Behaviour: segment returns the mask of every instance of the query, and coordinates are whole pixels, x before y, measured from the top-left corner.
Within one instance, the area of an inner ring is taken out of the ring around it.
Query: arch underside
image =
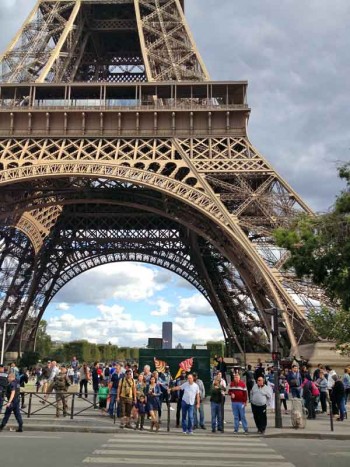
[[[1,206],[4,226],[12,223],[10,219],[39,206],[43,209],[59,204],[63,207],[57,221],[37,255],[24,235],[17,231],[16,235],[31,253],[26,256],[33,273],[23,289],[18,288],[15,302],[11,299],[9,284],[1,278],[0,284],[7,297],[2,305],[1,318],[21,320],[21,310],[27,309],[22,331],[22,347],[34,341],[37,326],[47,306],[61,288],[69,281],[86,270],[108,262],[123,261],[140,261],[158,265],[174,272],[188,281],[202,293],[213,307],[228,342],[233,342],[235,350],[241,350],[244,341],[246,351],[261,349],[262,336],[269,332],[269,322],[263,312],[264,308],[269,308],[273,302],[268,289],[257,282],[254,270],[249,271],[249,265],[243,264],[241,255],[227,255],[228,240],[217,224],[195,209],[173,197],[140,185],[116,180],[63,177],[41,181],[23,181],[7,190],[7,194],[15,202]],[[2,231],[9,245],[5,257],[9,264],[9,256],[21,258],[23,249],[13,248],[10,240],[15,234],[6,227]],[[284,345],[289,346],[288,336],[284,336]],[[11,192],[12,188],[17,192],[17,199]],[[22,274],[21,266],[18,270],[18,277]],[[304,323],[299,322],[301,333]],[[17,341],[13,335],[12,346]]]

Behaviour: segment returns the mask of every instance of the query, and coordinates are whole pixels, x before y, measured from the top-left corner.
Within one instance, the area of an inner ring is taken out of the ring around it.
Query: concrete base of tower
[[[301,345],[299,347],[299,352],[303,359],[308,360],[312,368],[316,368],[318,364],[327,365],[336,371],[338,375],[342,375],[345,368],[349,366],[350,357],[345,356],[341,355],[338,351],[334,350],[335,346],[335,342],[329,341],[322,341],[314,343]]]

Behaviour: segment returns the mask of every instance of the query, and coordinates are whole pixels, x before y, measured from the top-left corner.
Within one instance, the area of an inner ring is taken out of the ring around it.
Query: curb
[[[145,434],[149,434],[151,433],[147,430],[142,433],[137,432],[133,430],[124,430],[117,427],[102,427],[72,426],[64,425],[58,426],[41,424],[43,425],[28,425],[24,424],[24,432],[51,432],[55,433],[59,432],[66,433],[117,434],[122,435],[133,433],[137,436],[142,436]],[[326,440],[350,440],[350,433],[324,433],[312,432],[306,433],[301,430],[299,431],[277,432],[267,433],[263,436],[253,433],[249,435],[249,438],[269,439],[288,438],[303,439]],[[214,439],[229,438],[233,437],[233,433],[223,433],[219,435],[213,435],[210,433],[206,433],[198,432],[196,437],[205,438],[209,437]],[[182,432],[173,432],[161,431],[156,434],[162,436],[178,436],[182,438]]]

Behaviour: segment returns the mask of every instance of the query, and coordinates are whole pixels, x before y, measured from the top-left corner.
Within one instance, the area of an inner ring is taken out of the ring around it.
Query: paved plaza
[[[120,423],[118,419],[114,420],[107,416],[102,416],[98,410],[93,410],[93,395],[89,394],[88,399],[74,397],[74,409],[67,417],[56,418],[56,406],[49,404],[44,405],[40,402],[43,396],[39,393],[38,395],[33,394],[29,412],[29,395],[26,396],[26,407],[23,412],[24,428],[25,432],[40,431],[109,433],[121,432],[131,434],[130,430],[120,429]],[[275,429],[275,414],[270,410],[268,414],[268,425],[265,438],[292,437],[297,438],[350,439],[350,418],[340,422],[333,418],[334,432],[331,431],[330,418],[327,414],[318,414],[316,420],[307,420],[306,429],[292,429],[291,415],[282,414],[283,429]],[[210,403],[207,397],[204,403],[205,421],[206,430],[199,429],[195,431],[194,436],[222,438],[228,436],[233,437],[233,418],[230,401],[227,396],[225,407],[225,418],[224,433],[211,434],[210,411]],[[176,428],[176,404],[171,404],[173,409],[170,413],[169,436],[181,433],[181,428]],[[249,404],[246,409],[250,437],[259,438]],[[167,427],[167,407],[163,403],[163,410],[160,434],[168,434]],[[12,417],[7,428],[16,427],[16,421]],[[68,406],[72,406],[73,392],[68,399]],[[49,402],[55,404],[55,395],[49,396]],[[145,432],[149,431],[151,424],[146,422]],[[350,412],[350,404],[347,408]],[[73,413],[73,419],[71,419],[71,413]]]

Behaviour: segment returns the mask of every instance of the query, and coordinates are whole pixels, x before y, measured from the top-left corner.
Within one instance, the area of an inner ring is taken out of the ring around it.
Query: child
[[[135,408],[137,409],[138,415],[137,421],[136,425],[135,430],[140,429],[140,430],[144,430],[144,424],[145,416],[147,412],[147,408],[146,399],[144,395],[140,395],[140,396],[136,403]]]
[[[98,391],[99,407],[101,414],[106,415],[107,400],[109,393],[108,382],[106,381],[102,381]]]

